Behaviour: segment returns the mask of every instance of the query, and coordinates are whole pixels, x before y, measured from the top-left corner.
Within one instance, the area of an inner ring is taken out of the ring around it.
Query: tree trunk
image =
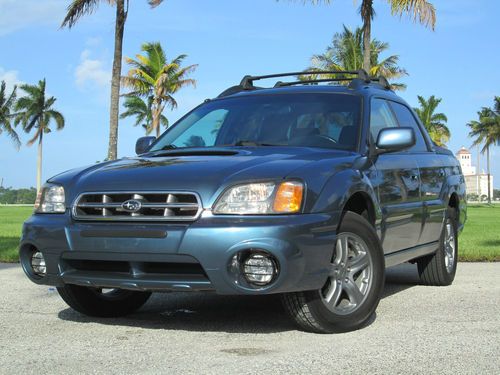
[[[122,49],[124,29],[126,18],[126,13],[124,3],[125,0],[116,0],[115,38],[111,88],[110,111],[109,145],[108,150],[108,160],[115,160],[117,157],[118,129],[119,105],[120,84],[122,61]]]
[[[489,145],[486,150],[487,154],[487,181],[488,187],[487,185],[488,197],[488,204],[491,204],[491,200],[490,177],[490,160],[489,149]]]
[[[161,131],[161,117],[164,106],[161,101],[157,100],[156,99],[154,104],[153,102],[152,109],[152,128],[156,131],[156,135],[157,139],[160,135]]]
[[[41,130],[40,133],[38,145],[37,169],[37,195],[40,191],[42,182],[42,156],[43,136],[43,130]]]
[[[373,15],[373,0],[363,0],[361,7],[361,15],[363,22],[363,69],[368,73],[370,73],[371,65],[371,22]]]

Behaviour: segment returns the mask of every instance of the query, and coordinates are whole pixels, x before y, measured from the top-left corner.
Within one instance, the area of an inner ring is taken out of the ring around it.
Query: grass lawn
[[[470,205],[468,209],[468,219],[463,232],[460,237],[459,255],[460,261],[500,261],[500,205],[495,205],[491,207],[484,205]],[[17,250],[23,221],[31,215],[32,211],[32,207],[4,207],[0,206],[0,262],[18,262]]]
[[[491,206],[483,205],[468,205],[468,219],[462,234],[459,236],[459,259],[463,261],[500,261],[500,204],[495,204]]]
[[[33,213],[33,207],[17,206],[0,206],[0,262],[18,262],[18,246],[22,228],[22,223]]]

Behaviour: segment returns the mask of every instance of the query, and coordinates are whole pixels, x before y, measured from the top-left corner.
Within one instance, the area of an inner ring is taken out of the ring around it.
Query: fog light
[[[243,263],[243,272],[245,277],[248,282],[255,285],[262,286],[269,284],[273,281],[277,273],[277,268],[276,263],[273,258],[269,255],[260,253],[252,253],[246,258]]]
[[[36,251],[32,254],[31,259],[31,267],[33,271],[34,274],[38,276],[45,276],[46,274],[46,265],[45,260],[42,253],[40,251]]]

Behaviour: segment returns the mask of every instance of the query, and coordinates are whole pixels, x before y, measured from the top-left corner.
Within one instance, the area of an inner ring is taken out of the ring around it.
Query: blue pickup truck
[[[385,268],[405,262],[416,262],[422,283],[429,285],[451,285],[457,265],[458,237],[466,218],[465,183],[459,164],[450,151],[435,145],[410,107],[392,91],[385,77],[370,78],[363,70],[350,72],[314,72],[314,77],[302,72],[244,77],[241,83],[196,107],[158,138],[144,137],[137,140],[135,156],[68,171],[49,179],[40,192],[33,215],[24,224],[19,254],[25,274],[35,283],[55,286],[67,305],[88,316],[115,317],[133,313],[147,301],[152,292],[198,291],[247,295],[280,294],[288,314],[303,330],[325,333],[354,330],[364,326],[377,307],[384,285]],[[254,85],[257,81],[299,76],[265,89]]]

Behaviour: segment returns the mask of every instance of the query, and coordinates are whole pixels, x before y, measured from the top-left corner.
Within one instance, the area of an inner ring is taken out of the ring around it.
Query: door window
[[[390,102],[392,108],[398,120],[399,126],[404,127],[410,127],[414,129],[416,140],[415,145],[408,151],[415,152],[424,152],[428,151],[427,146],[419,126],[414,117],[410,111],[407,107],[399,103],[394,102]]]
[[[371,102],[370,119],[370,132],[375,142],[377,140],[379,132],[384,128],[397,127],[398,125],[393,113],[386,100],[378,98],[374,98]]]

